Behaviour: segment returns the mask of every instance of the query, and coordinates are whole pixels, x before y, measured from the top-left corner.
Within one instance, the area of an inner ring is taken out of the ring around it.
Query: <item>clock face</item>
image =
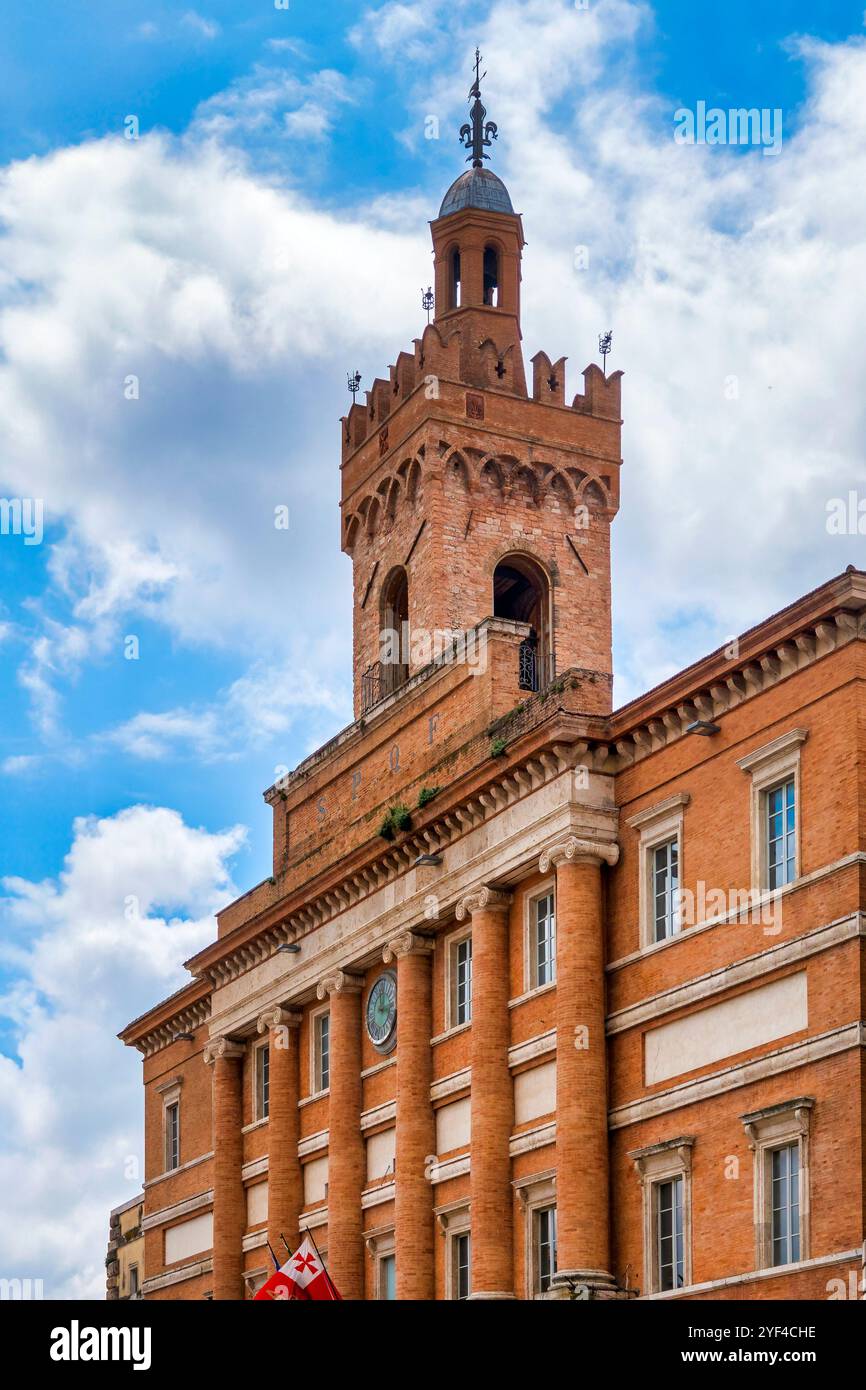
[[[397,1005],[396,1001],[397,989],[396,975],[391,971],[385,971],[375,980],[368,997],[366,1011],[366,1024],[368,1035],[375,1048],[382,1053],[389,1053],[396,1044]]]

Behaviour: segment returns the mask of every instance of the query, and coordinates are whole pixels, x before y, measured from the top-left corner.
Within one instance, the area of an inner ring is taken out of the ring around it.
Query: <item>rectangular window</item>
[[[796,875],[796,824],[795,779],[791,778],[765,793],[766,819],[768,889],[773,890],[793,881]]]
[[[329,1013],[325,1012],[314,1016],[314,1043],[315,1063],[314,1067],[315,1087],[316,1092],[321,1092],[329,1089],[329,1032],[330,1018]]]
[[[471,1019],[472,1001],[472,937],[465,937],[453,949],[454,998],[453,1025],[457,1026],[469,1023]]]
[[[175,1101],[165,1106],[165,1162],[166,1172],[178,1168],[180,1161],[179,1140],[179,1102]]]
[[[379,1298],[383,1300],[396,1300],[396,1259],[394,1253],[383,1257],[379,1261]]]
[[[772,1262],[774,1266],[792,1263],[800,1260],[800,1152],[798,1143],[794,1143],[771,1152]]]
[[[137,1299],[140,1293],[139,1276],[139,1270],[137,1265],[131,1265],[129,1269],[129,1297],[132,1299]]]
[[[550,893],[535,900],[533,904],[533,937],[532,944],[533,960],[532,983],[535,987],[551,983],[555,980],[556,961],[556,935],[554,894]]]
[[[683,1180],[682,1175],[655,1185],[658,1288],[662,1291],[680,1288],[684,1283],[684,1265]]]
[[[255,1080],[256,1092],[255,1115],[257,1120],[267,1119],[269,1112],[269,1044],[263,1044],[255,1050]]]
[[[548,1291],[557,1268],[556,1233],[556,1207],[552,1206],[538,1210],[535,1215],[536,1225],[536,1249],[537,1291],[543,1293]]]
[[[680,929],[679,896],[679,869],[678,840],[674,838],[654,848],[651,852],[651,862],[653,918],[653,941],[659,942],[675,935]]]
[[[468,1298],[471,1291],[470,1262],[471,1254],[471,1244],[469,1232],[456,1234],[453,1238],[452,1248],[453,1274],[453,1297],[460,1301]]]

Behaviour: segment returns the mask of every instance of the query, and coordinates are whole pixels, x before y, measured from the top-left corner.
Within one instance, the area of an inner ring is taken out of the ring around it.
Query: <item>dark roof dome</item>
[[[473,167],[458,177],[448,190],[441,204],[439,216],[442,217],[468,207],[472,207],[494,212],[510,214],[514,212],[508,190],[502,181],[493,171],[483,167]]]

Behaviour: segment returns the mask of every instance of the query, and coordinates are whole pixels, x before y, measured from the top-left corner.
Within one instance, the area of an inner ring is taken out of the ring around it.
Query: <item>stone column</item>
[[[458,921],[472,914],[472,1007],[470,1049],[471,1065],[471,1157],[470,1180],[471,1222],[471,1299],[514,1298],[511,1165],[509,1143],[513,1125],[513,1084],[508,1064],[509,1030],[509,1000],[508,916],[511,894],[486,886],[466,896],[456,907]]]
[[[360,996],[364,981],[361,977],[338,970],[324,978],[317,987],[318,999],[330,998],[329,1156],[328,1175],[328,1266],[336,1287],[344,1299],[364,1300],[364,1253],[361,1196],[366,1176],[366,1153],[360,1126],[362,1094],[361,1069],[361,1017]]]
[[[259,1017],[257,1027],[260,1034],[268,1032],[269,1066],[268,1173],[268,1241],[280,1260],[287,1254],[282,1243],[283,1236],[293,1251],[297,1247],[299,1216],[303,1203],[303,1178],[297,1149],[300,1135],[299,1116],[299,1027],[302,1015],[277,1006],[266,1011]]]
[[[207,1042],[204,1051],[205,1062],[213,1066],[213,1142],[214,1146],[213,1267],[213,1300],[244,1299],[243,1275],[244,1259],[242,1244],[246,1228],[246,1201],[242,1177],[243,1150],[242,1133],[242,1060],[245,1054],[245,1046],[228,1038],[220,1038]]]
[[[432,1031],[431,978],[432,941],[409,931],[389,943],[383,954],[385,963],[397,962],[397,1061],[395,1227],[396,1289],[398,1300],[434,1300],[434,1243],[433,1188],[426,1175],[426,1160],[435,1153],[435,1126],[430,1094],[432,1075],[431,1035]]]
[[[539,866],[543,874],[556,865],[556,943],[557,1123],[556,1159],[558,1271],[554,1283],[565,1292],[576,1283],[587,1286],[591,1297],[610,1296],[615,1285],[610,1270],[609,1217],[609,1168],[604,928],[601,865],[617,863],[618,846],[570,837],[542,853]]]

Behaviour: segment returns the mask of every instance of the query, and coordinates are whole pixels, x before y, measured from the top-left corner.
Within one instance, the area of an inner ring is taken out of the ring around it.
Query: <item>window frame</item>
[[[665,1177],[660,1177],[652,1182],[652,1214],[655,1249],[654,1254],[654,1272],[658,1292],[675,1292],[685,1287],[685,1180],[683,1172],[677,1172]],[[671,1209],[672,1216],[670,1237],[664,1237],[662,1230],[662,1194],[668,1187],[671,1191]],[[663,1260],[663,1242],[669,1238],[672,1243],[672,1255],[670,1266],[673,1272],[673,1283],[665,1285],[663,1279],[663,1269],[668,1268],[668,1262]],[[677,1248],[678,1237],[683,1241],[683,1251],[682,1262],[678,1259]]]
[[[682,1295],[692,1283],[692,1153],[695,1136],[680,1136],[630,1152],[641,1182],[643,1201],[643,1283],[642,1294],[671,1296]],[[659,1190],[666,1183],[682,1179],[683,1283],[667,1290],[661,1287],[658,1208]]]
[[[312,1011],[310,1017],[310,1097],[319,1097],[329,1094],[330,1072],[330,1003]],[[328,1064],[327,1084],[324,1084],[324,1075],[322,1066],[321,1025],[324,1018],[328,1020],[327,1056]]]
[[[815,1101],[813,1097],[806,1096],[792,1099],[740,1117],[753,1153],[753,1215],[755,1239],[755,1269],[783,1269],[810,1259],[810,1144],[812,1117]],[[799,1252],[797,1260],[781,1265],[774,1264],[772,1155],[777,1151],[798,1145],[799,1159],[798,1185],[799,1227]]]
[[[449,1242],[452,1273],[451,1279],[452,1299],[456,1301],[467,1301],[471,1296],[472,1291],[471,1244],[471,1230],[467,1228],[463,1230],[451,1232],[449,1236]],[[459,1252],[464,1242],[466,1250],[466,1261],[465,1266],[460,1263]],[[465,1268],[465,1294],[460,1292],[461,1282],[461,1272]]]
[[[556,1207],[556,1170],[552,1168],[526,1178],[514,1179],[513,1186],[518,1202],[523,1213],[524,1297],[529,1300],[548,1297],[548,1292],[540,1289],[539,1249],[537,1239],[537,1219],[540,1212]]]
[[[457,1296],[458,1274],[455,1255],[456,1242],[458,1238],[465,1236],[469,1238],[468,1293],[465,1297],[472,1298],[471,1278],[471,1226],[470,1207],[464,1199],[436,1209],[435,1213],[438,1226],[445,1239],[445,1300],[450,1301],[465,1301]]]
[[[526,993],[530,993],[552,987],[556,982],[557,940],[556,927],[557,907],[555,877],[550,878],[526,894],[524,898],[524,977]],[[538,904],[548,897],[552,899],[553,939],[552,972],[551,978],[540,983],[538,979]]]
[[[737,765],[751,779],[750,806],[751,891],[761,894],[778,893],[801,877],[802,829],[802,802],[801,749],[809,734],[807,728],[796,728],[736,760]],[[771,889],[769,882],[768,825],[768,796],[776,789],[790,780],[794,781],[794,877],[783,884]]]
[[[265,1038],[253,1047],[252,1106],[253,1123],[258,1123],[269,1119],[269,1082],[270,1062],[269,1039]]]
[[[395,1282],[394,1298],[396,1301],[396,1235],[394,1226],[385,1226],[366,1232],[364,1238],[367,1250],[374,1264],[373,1278],[374,1300],[379,1301],[392,1301],[385,1298],[383,1290],[385,1286],[385,1265],[388,1260],[394,1260]]]
[[[655,894],[654,890],[655,850],[675,841],[677,846],[678,890],[682,890],[684,878],[684,812],[691,799],[690,792],[678,792],[628,818],[625,824],[638,831],[638,863],[639,885],[638,900],[640,949],[645,950],[664,945],[679,938],[684,930],[679,912],[676,913],[677,925],[672,932],[657,940],[655,936]]]
[[[797,844],[799,837],[799,813],[796,776],[792,774],[763,789],[761,807],[764,843],[762,849],[767,891],[775,892],[795,881],[798,876]],[[777,813],[783,818],[783,828],[780,836],[785,852],[780,862],[783,866],[784,880],[775,884],[770,881],[774,867],[770,852],[774,839],[772,835],[772,820]],[[771,809],[771,798],[777,793],[783,793],[781,810],[777,812]],[[789,832],[787,825],[789,806],[788,789],[792,791],[790,798],[793,809],[793,831]],[[793,854],[788,854],[790,835],[793,840]],[[792,860],[793,866],[790,878],[788,867]]]
[[[446,1015],[445,1020],[445,1033],[470,1026],[472,1021],[472,932],[471,924],[450,934],[444,941],[444,963],[445,969],[444,994]],[[457,1017],[457,998],[458,978],[457,951],[465,942],[469,942],[469,987],[468,1016],[462,1020]]]

